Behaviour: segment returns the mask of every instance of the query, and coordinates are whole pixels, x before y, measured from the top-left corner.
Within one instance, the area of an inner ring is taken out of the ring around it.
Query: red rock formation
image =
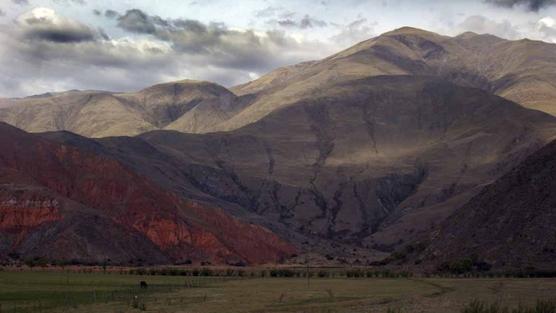
[[[60,197],[66,198],[94,211],[101,216],[108,218],[131,232],[138,232],[153,243],[172,260],[182,260],[186,259],[210,261],[214,263],[221,263],[231,260],[240,260],[250,263],[275,262],[290,255],[295,252],[295,248],[264,228],[244,223],[215,208],[206,207],[180,198],[161,189],[143,177],[136,174],[114,159],[81,151],[76,148],[48,141],[0,123],[0,184],[22,184],[26,186],[40,186]],[[26,227],[26,233],[33,228],[48,222],[57,221],[66,217],[57,208],[39,207],[30,209],[16,206],[0,207],[0,232],[4,232],[16,225]],[[26,201],[25,194],[22,199],[15,195],[0,195],[0,202],[4,203],[12,199],[17,202]]]
[[[17,231],[34,228],[45,223],[56,221],[62,218],[58,209],[49,207],[32,208],[28,207],[0,207],[0,231]]]

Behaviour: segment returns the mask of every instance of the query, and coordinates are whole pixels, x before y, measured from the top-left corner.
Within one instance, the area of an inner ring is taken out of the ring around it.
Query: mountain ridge
[[[275,111],[256,122],[232,131],[206,134],[190,134],[173,131],[157,130],[133,138],[113,137],[96,140],[107,152],[160,185],[184,197],[217,204],[233,215],[266,227],[293,243],[302,251],[310,249],[332,257],[365,264],[381,259],[393,248],[429,232],[432,224],[442,221],[483,187],[503,174],[556,135],[556,119],[548,114],[528,109],[479,89],[459,86],[436,78],[407,76],[378,76],[323,85],[321,94]],[[71,138],[56,139],[71,144]]]
[[[463,86],[470,86],[483,89],[528,107],[556,115],[556,106],[553,100],[556,96],[556,56],[556,45],[542,42],[526,40],[510,41],[490,35],[466,33],[453,37],[445,36],[415,28],[404,27],[364,41],[324,59],[280,68],[256,80],[228,89],[213,83],[185,80],[155,85],[134,93],[94,92],[79,92],[71,94],[55,94],[45,97],[10,100],[11,107],[0,109],[0,119],[23,129],[36,132],[44,131],[67,130],[91,137],[101,137],[123,135],[135,135],[157,129],[170,129],[191,133],[203,133],[233,130],[258,120],[274,110],[319,93],[320,86],[329,82],[384,75],[436,76]],[[75,115],[63,116],[65,111],[72,111]]]

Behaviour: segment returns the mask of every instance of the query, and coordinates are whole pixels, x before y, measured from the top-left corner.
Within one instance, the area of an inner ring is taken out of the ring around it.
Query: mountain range
[[[184,80],[152,86],[137,92],[72,91],[15,99],[3,99],[0,104],[0,120],[33,134],[2,124],[0,163],[1,175],[0,256],[38,257],[92,261],[109,259],[122,263],[143,260],[153,263],[208,262],[253,264],[302,261],[308,255],[322,262],[370,264],[417,240],[429,244],[422,257],[434,264],[476,253],[498,267],[547,266],[547,256],[536,258],[543,251],[554,251],[553,241],[538,241],[550,230],[536,227],[553,215],[549,202],[545,205],[527,189],[550,191],[549,178],[553,173],[534,153],[556,138],[556,45],[530,40],[508,41],[494,36],[466,33],[451,38],[407,26],[363,42],[327,58],[278,69],[251,82],[228,89],[213,83]],[[508,188],[520,189],[528,197],[521,201],[506,199]],[[495,237],[486,236],[490,223],[508,221]],[[517,171],[534,177],[525,179],[512,177]],[[512,247],[522,247],[519,259],[512,254]],[[529,216],[535,220],[521,225],[518,220]],[[520,225],[519,235],[510,231],[513,224]],[[538,243],[527,249],[531,237]]]

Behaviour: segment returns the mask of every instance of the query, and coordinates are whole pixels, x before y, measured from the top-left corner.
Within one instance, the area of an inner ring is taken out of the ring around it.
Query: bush
[[[270,271],[270,277],[294,277],[295,274],[294,271],[287,269],[273,269],[271,270]]]
[[[29,267],[39,266],[44,267],[48,264],[47,260],[44,259],[39,257],[35,257],[35,258],[25,260],[25,264]]]
[[[199,276],[212,276],[212,270],[208,268],[204,268],[202,269],[201,270],[199,274],[201,275]]]

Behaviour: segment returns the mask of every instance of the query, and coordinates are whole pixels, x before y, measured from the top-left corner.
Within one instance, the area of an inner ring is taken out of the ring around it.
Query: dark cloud
[[[305,15],[302,19],[298,20],[294,20],[290,18],[282,19],[277,21],[278,25],[279,25],[283,27],[290,27],[304,29],[316,27],[324,27],[328,25],[325,21],[313,18],[308,15]]]
[[[17,22],[21,27],[23,37],[29,40],[41,40],[60,43],[69,43],[95,40],[98,35],[98,33],[87,26],[75,21],[57,16],[53,10],[42,8],[38,8],[26,14],[22,15],[18,18]]]
[[[119,16],[119,13],[113,10],[112,10],[109,9],[104,12],[104,16],[108,18],[115,18]]]
[[[186,78],[214,81],[229,86],[244,82],[277,67],[308,60],[331,53],[332,47],[316,41],[299,42],[282,31],[273,30],[264,32],[229,29],[224,23],[205,23],[189,19],[165,19],[136,10],[126,12],[123,19],[118,21],[122,29],[147,36],[124,36],[120,38],[111,38],[101,29],[94,29],[76,20],[61,16],[49,9],[37,8],[19,17],[7,30],[0,33],[0,96],[17,96],[72,89],[136,90],[155,83]]]
[[[511,8],[512,7],[521,5],[526,6],[529,10],[533,11],[537,11],[541,8],[556,4],[556,0],[484,0],[485,2],[493,4],[499,6]]]
[[[32,39],[37,39],[55,42],[60,43],[68,43],[94,40],[94,36],[92,32],[86,31],[68,29],[52,28],[38,28],[32,31],[26,33],[26,37]]]
[[[206,24],[196,20],[186,19],[163,19],[157,16],[152,16],[137,9],[128,11],[119,18],[118,26],[127,31],[152,35],[156,38],[170,44],[174,51],[185,54],[194,59],[207,59],[212,64],[228,68],[259,71],[263,68],[269,69],[278,64],[282,64],[281,57],[278,51],[291,49],[298,50],[304,50],[296,41],[288,37],[282,32],[268,31],[263,34],[257,34],[251,30],[243,31],[230,30],[224,23],[210,23]],[[313,25],[320,25],[320,22],[307,17],[298,22],[298,27],[313,27]],[[290,58],[291,52],[285,53]]]
[[[169,23],[165,20],[157,16],[151,16],[138,9],[133,9],[126,12],[126,13],[118,18],[118,26],[123,29],[132,32],[137,33],[154,34],[156,31],[158,26],[165,27],[169,26]]]
[[[297,22],[291,19],[285,19],[277,21],[278,24],[283,27],[297,27]]]
[[[120,16],[119,13],[113,10],[109,9],[104,11],[104,14],[101,10],[95,9],[94,8],[93,12],[94,15],[99,16],[103,16],[110,19],[116,18]]]

